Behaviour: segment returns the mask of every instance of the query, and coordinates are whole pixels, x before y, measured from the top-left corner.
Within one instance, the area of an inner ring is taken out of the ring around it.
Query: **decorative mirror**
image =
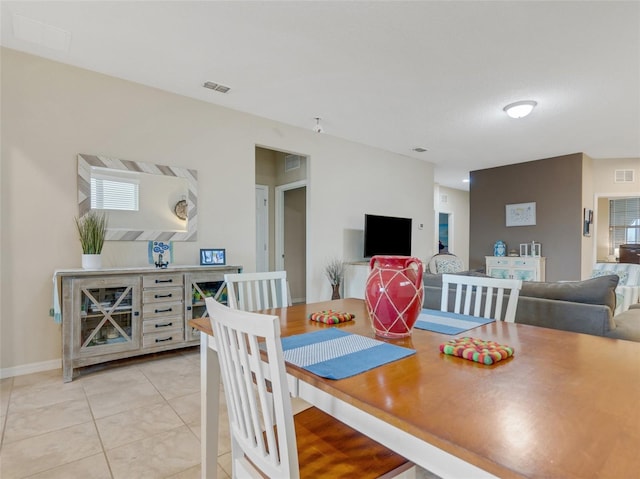
[[[80,218],[92,210],[104,210],[108,216],[107,240],[140,241],[156,240],[169,241],[195,241],[197,237],[197,170],[83,154],[78,154],[78,198]]]

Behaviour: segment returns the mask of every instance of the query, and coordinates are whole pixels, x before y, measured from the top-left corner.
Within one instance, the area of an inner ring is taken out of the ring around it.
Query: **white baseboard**
[[[32,363],[18,366],[0,369],[0,379],[23,375],[50,370],[59,369],[62,367],[62,359],[55,359],[36,363]]]

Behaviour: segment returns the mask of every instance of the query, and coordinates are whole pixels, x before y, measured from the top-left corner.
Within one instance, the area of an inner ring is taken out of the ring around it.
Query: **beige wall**
[[[52,367],[61,357],[60,327],[48,316],[52,295],[51,277],[55,269],[79,268],[81,251],[73,220],[77,214],[76,155],[81,152],[198,169],[199,225],[197,242],[174,242],[174,259],[177,264],[197,264],[199,247],[226,247],[228,264],[244,265],[246,272],[255,270],[255,145],[282,151],[301,152],[309,156],[309,187],[307,301],[330,297],[330,287],[323,274],[324,258],[346,257],[345,238],[352,229],[362,229],[364,212],[411,217],[426,227],[413,233],[414,254],[424,260],[433,254],[433,167],[428,163],[246,114],[10,50],[1,49],[1,209],[0,372],[5,375]],[[147,259],[146,242],[110,242],[104,247],[104,267],[145,266]]]

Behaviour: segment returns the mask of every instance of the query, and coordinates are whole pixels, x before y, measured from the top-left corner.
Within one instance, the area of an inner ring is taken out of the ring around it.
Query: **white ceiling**
[[[485,2],[447,1],[377,1],[199,2],[183,1],[39,2],[2,0],[1,42],[4,46],[312,130],[319,116],[325,133],[431,162],[436,166],[436,182],[453,188],[468,189],[461,181],[473,170],[579,152],[598,158],[640,157],[640,2],[595,1],[542,2],[510,1]],[[69,49],[64,51],[15,38],[13,14],[43,23],[47,38],[65,47],[65,31],[70,33]],[[507,103],[531,98],[539,103],[531,116],[520,120],[509,119],[502,109]],[[230,86],[226,95],[201,87],[206,80]],[[411,151],[418,146],[428,149],[424,154]]]

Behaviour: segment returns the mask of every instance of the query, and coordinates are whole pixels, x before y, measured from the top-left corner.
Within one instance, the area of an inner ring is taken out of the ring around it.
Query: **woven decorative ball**
[[[442,353],[459,357],[486,365],[490,365],[514,355],[514,349],[510,347],[493,341],[476,339],[469,337],[463,337],[454,339],[440,345],[439,349]]]
[[[355,318],[355,315],[351,313],[342,312],[330,310],[323,310],[325,311],[315,312],[310,314],[309,317],[310,320],[316,321],[328,324],[336,324],[345,322],[350,321]]]

